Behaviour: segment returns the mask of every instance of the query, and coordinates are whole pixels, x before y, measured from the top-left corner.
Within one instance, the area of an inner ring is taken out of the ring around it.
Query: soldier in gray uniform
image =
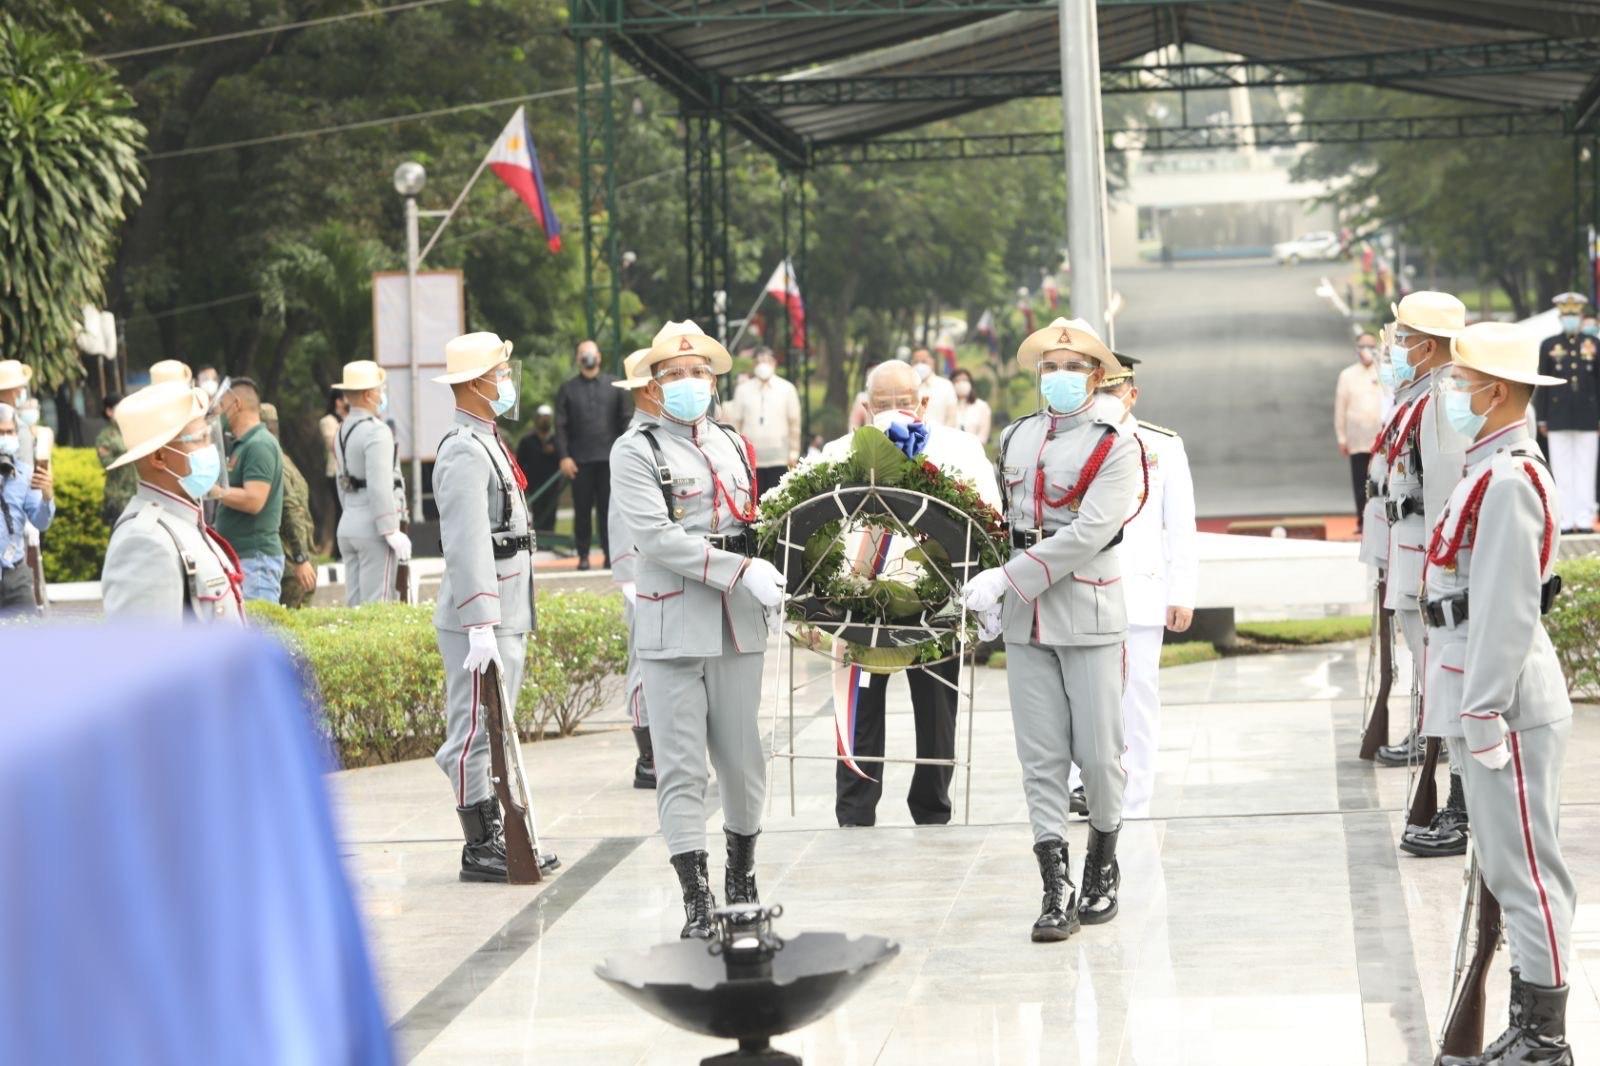
[[[1421,291],[1409,294],[1393,307],[1396,321],[1395,339],[1388,354],[1396,380],[1410,406],[1389,453],[1386,513],[1390,531],[1389,564],[1385,606],[1394,611],[1418,671],[1423,654],[1423,628],[1418,600],[1428,531],[1433,528],[1461,474],[1464,460],[1461,449],[1447,450],[1449,440],[1437,397],[1430,390],[1450,369],[1449,341],[1465,327],[1465,307],[1456,297],[1441,292]],[[1459,745],[1446,744],[1450,763],[1450,796],[1427,826],[1407,825],[1399,848],[1422,858],[1464,854],[1467,846],[1468,813],[1463,793]],[[1419,731],[1425,736],[1441,736],[1442,719],[1429,711],[1428,688],[1421,686],[1422,718]]]
[[[535,625],[532,570],[534,545],[525,498],[526,480],[497,432],[496,418],[515,412],[520,378],[509,359],[511,344],[490,333],[471,333],[446,344],[446,373],[432,380],[452,386],[456,408],[454,425],[437,447],[433,481],[445,567],[433,620],[445,672],[447,708],[446,738],[434,758],[450,781],[465,839],[459,876],[462,881],[505,882],[507,873],[501,812],[491,784],[488,733],[483,717],[482,683],[489,664],[497,666],[507,700],[514,704],[521,685],[528,637]],[[540,869],[554,869],[558,863],[554,854],[539,855]]]
[[[1534,385],[1562,386],[1562,379],[1539,374],[1539,349],[1512,324],[1489,322],[1468,327],[1451,342],[1455,366],[1439,394],[1450,429],[1466,444],[1466,470],[1430,536],[1423,609],[1428,630],[1427,685],[1431,726],[1467,752],[1461,761],[1476,853],[1484,883],[1501,905],[1512,964],[1509,1028],[1478,1056],[1442,1060],[1454,1064],[1571,1064],[1574,1058],[1564,1036],[1576,888],[1558,842],[1560,783],[1573,714],[1561,666],[1540,618],[1560,588],[1553,574],[1559,536],[1555,484],[1524,420]]]
[[[766,790],[765,757],[758,720],[762,669],[769,627],[780,624],[783,580],[771,563],[753,557],[756,502],[753,462],[741,437],[707,418],[716,378],[732,367],[726,348],[688,321],[664,326],[633,375],[652,379],[639,393],[661,413],[630,428],[613,446],[610,457],[613,493],[635,545],[637,598],[632,640],[641,664],[657,778],[657,801],[662,830],[682,893],[687,918],[681,937],[711,938],[710,914],[716,905],[707,870],[707,751],[717,771],[727,846],[725,888],[727,903],[756,902],[754,855]]]
[[[387,409],[386,371],[372,361],[362,360],[345,364],[342,380],[332,387],[345,393],[350,410],[337,432],[333,448],[337,474],[336,485],[342,511],[336,534],[345,571],[346,601],[349,606],[397,599],[396,570],[399,563],[410,559],[411,546],[408,536],[401,531],[405,494],[393,433],[381,416]]]
[[[1044,889],[1042,911],[1031,932],[1034,942],[1066,940],[1082,923],[1099,924],[1116,916],[1120,871],[1115,857],[1126,777],[1120,761],[1124,748],[1122,697],[1126,614],[1117,552],[1110,550],[1140,503],[1144,473],[1141,449],[1117,399],[1095,399],[1104,377],[1122,372],[1118,360],[1086,323],[1059,319],[1025,339],[1017,355],[1022,369],[1037,372],[1046,408],[1010,426],[1002,438],[1000,467],[1014,554],[1006,565],[977,575],[963,592],[964,604],[984,617],[985,637],[998,626],[1003,630],[1016,743]],[[1079,765],[1091,815],[1081,902],[1069,877],[1066,832],[1070,806],[1069,769]]]
[[[655,789],[657,785],[647,708],[644,697],[642,672],[633,637],[633,627],[637,596],[634,559],[635,553],[628,524],[619,509],[619,497],[612,493],[608,503],[608,555],[612,561],[612,580],[621,589],[624,599],[624,615],[629,633],[629,651],[625,687],[625,693],[638,753],[634,768],[633,786],[637,789]],[[624,379],[613,382],[614,387],[633,391],[634,411],[629,427],[652,423],[659,417],[659,410],[642,390],[653,380],[647,376],[638,376],[640,366],[651,350],[647,348],[632,352],[624,361]]]
[[[209,401],[205,393],[179,380],[146,387],[125,398],[113,414],[128,450],[109,465],[113,468],[136,463],[138,487],[111,532],[101,578],[103,603],[107,617],[132,617],[239,624],[243,622],[242,575],[231,546],[204,521],[201,502],[216,491],[222,462],[205,416]]]

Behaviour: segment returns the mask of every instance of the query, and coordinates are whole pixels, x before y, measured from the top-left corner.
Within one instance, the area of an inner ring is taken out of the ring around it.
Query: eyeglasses
[[[1493,382],[1477,383],[1453,374],[1440,379],[1439,386],[1441,393],[1458,393],[1471,395],[1485,388],[1492,387]]]
[[[655,380],[664,385],[688,379],[703,381],[709,383],[715,380],[716,375],[708,365],[670,368],[654,374]]]
[[[1038,373],[1043,375],[1061,371],[1086,374],[1091,373],[1097,368],[1097,364],[1080,361],[1058,362],[1047,360],[1038,363]]]

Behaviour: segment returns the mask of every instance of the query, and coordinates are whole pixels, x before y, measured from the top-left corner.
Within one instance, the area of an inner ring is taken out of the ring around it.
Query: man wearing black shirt
[[[535,530],[541,532],[553,532],[561,489],[561,481],[552,482],[559,469],[554,420],[554,410],[550,405],[542,404],[537,409],[533,427],[521,439],[516,448],[516,457],[528,480],[528,502]]]
[[[610,486],[609,458],[611,446],[626,428],[631,414],[629,398],[624,390],[612,388],[613,376],[601,372],[599,348],[591,339],[579,344],[576,355],[578,374],[561,385],[556,398],[556,440],[561,472],[573,481],[574,538],[579,570],[590,569],[589,549],[593,538],[592,514],[599,511],[599,543],[606,553],[605,566],[610,567],[607,526]]]

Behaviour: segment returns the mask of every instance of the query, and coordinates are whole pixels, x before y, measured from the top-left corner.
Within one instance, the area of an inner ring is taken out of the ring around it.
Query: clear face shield
[[[224,488],[230,487],[227,459],[228,452],[226,435],[223,428],[222,407],[224,398],[228,393],[231,382],[231,378],[222,378],[215,394],[206,397],[207,405],[204,414],[211,442],[216,449],[222,469],[216,482]],[[205,390],[200,390],[203,396]]]
[[[497,418],[515,422],[519,419],[523,371],[522,361],[514,359],[502,362],[482,377],[473,382],[473,388],[489,403]]]
[[[1463,454],[1473,445],[1492,408],[1484,408],[1475,414],[1473,406],[1482,402],[1477,397],[1495,387],[1492,380],[1474,382],[1446,367],[1431,384],[1429,402],[1435,413],[1432,419],[1436,443],[1442,455]]]

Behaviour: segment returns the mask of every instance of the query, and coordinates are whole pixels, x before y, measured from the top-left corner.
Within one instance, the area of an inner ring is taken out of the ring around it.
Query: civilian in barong
[[[1006,565],[983,572],[968,583],[962,596],[967,607],[983,616],[986,638],[1003,631],[1015,737],[1044,889],[1041,913],[1031,932],[1034,941],[1064,941],[1082,924],[1106,923],[1116,915],[1120,873],[1115,856],[1127,776],[1120,762],[1124,747],[1122,685],[1127,625],[1119,559],[1113,548],[1136,507],[1143,480],[1143,453],[1119,402],[1097,402],[1096,388],[1121,369],[1116,357],[1085,322],[1060,319],[1026,337],[1017,354],[1022,370],[1037,373],[1045,408],[1009,426],[1002,438],[1000,467],[1014,554]],[[1074,762],[1081,768],[1091,825],[1080,901],[1068,873],[1066,834],[1070,803],[1069,770]]]
[[[867,377],[866,402],[873,424],[898,441],[921,438],[921,448],[905,445],[912,457],[918,456],[940,467],[946,475],[971,483],[984,501],[998,510],[1002,503],[993,468],[978,438],[946,425],[924,422],[922,414],[927,401],[919,399],[919,377],[914,368],[897,360],[878,364]],[[915,720],[917,758],[953,759],[960,663],[953,658],[939,664],[906,670]],[[857,683],[854,752],[856,757],[881,757],[885,751],[884,714],[888,675],[850,670],[850,678]],[[866,577],[890,576],[914,566],[904,558],[911,543],[880,528],[853,533],[847,544],[847,557],[855,571]],[[836,767],[836,816],[841,827],[875,825],[877,803],[882,796],[881,768],[877,778],[863,777],[842,761]],[[947,824],[951,815],[949,788],[954,769],[950,766],[916,765],[906,801],[916,824]],[[844,462],[851,454],[853,435],[846,435],[823,447],[821,462]],[[872,574],[884,537],[891,538],[879,574]],[[882,766],[868,760],[868,769]]]

